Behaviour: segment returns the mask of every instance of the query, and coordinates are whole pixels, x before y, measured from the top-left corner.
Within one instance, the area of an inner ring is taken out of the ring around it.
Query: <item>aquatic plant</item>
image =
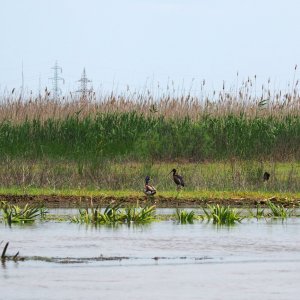
[[[94,219],[94,215],[90,214],[88,209],[79,209],[79,215],[70,217],[70,221],[73,223],[84,223],[88,224],[92,223]]]
[[[232,225],[239,221],[239,223],[245,218],[234,208],[229,207],[231,206],[221,206],[219,204],[215,205],[211,205],[213,206],[208,205],[208,209],[207,211],[204,207],[203,210],[208,221],[212,220],[213,224],[222,225]]]
[[[109,205],[103,210],[105,211],[101,212],[101,209],[97,207],[95,209],[93,206],[89,209],[90,208],[79,209],[79,215],[77,216],[73,216],[70,220],[71,222],[76,223],[95,224],[99,224],[114,225],[118,223],[120,223],[120,214],[119,207],[120,205]]]
[[[260,219],[265,217],[265,209],[260,207],[260,205],[256,205],[256,206],[255,210],[248,210],[249,214],[247,217],[249,218],[253,218]]]
[[[177,221],[181,224],[191,224],[193,223],[195,218],[196,218],[195,213],[193,210],[189,212],[186,210],[182,210],[177,208],[176,211],[175,217]]]
[[[155,212],[157,207],[153,206],[147,206],[143,208],[139,207],[128,207],[121,211],[120,219],[123,223],[130,224],[130,223],[141,224],[152,222],[156,219]]]
[[[3,206],[5,206],[7,202],[3,200],[1,200],[0,203],[0,210],[2,210]]]
[[[40,208],[38,207],[32,207],[27,204],[22,208],[19,206],[10,204],[4,201],[1,202],[1,207],[0,207],[4,221],[10,225],[14,223],[20,223],[18,224],[29,223],[33,223],[41,214]]]
[[[277,205],[270,201],[269,202],[268,200],[267,205],[270,210],[270,212],[265,215],[272,218],[278,218],[285,219],[292,216],[294,211],[288,208],[283,207],[285,206],[279,204]]]
[[[69,220],[74,223],[80,223],[102,225],[106,225],[127,224],[134,223],[138,224],[147,223],[155,220],[155,206],[145,207],[144,208],[138,207],[128,207],[121,209],[119,204],[113,206],[109,205],[105,208],[103,212],[98,208],[91,208],[79,209],[79,216],[74,216]]]
[[[49,215],[49,211],[48,208],[47,208],[43,205],[39,207],[39,211],[41,219],[45,219],[47,215],[48,213]]]

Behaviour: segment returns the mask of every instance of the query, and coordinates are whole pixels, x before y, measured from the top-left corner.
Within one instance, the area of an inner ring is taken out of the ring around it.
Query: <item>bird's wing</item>
[[[156,189],[154,187],[150,185],[146,185],[145,188],[147,191],[156,191]]]
[[[179,180],[181,185],[184,186],[184,181],[182,176],[178,175],[177,176]]]
[[[148,186],[149,190],[153,191],[157,190],[152,186],[150,185]]]

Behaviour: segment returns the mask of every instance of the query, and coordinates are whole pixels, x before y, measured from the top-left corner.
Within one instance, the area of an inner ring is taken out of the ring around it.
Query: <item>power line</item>
[[[61,96],[62,91],[59,86],[59,81],[62,81],[64,85],[65,81],[64,78],[60,76],[59,75],[59,70],[61,74],[62,73],[62,69],[58,64],[56,60],[54,67],[50,68],[54,70],[54,75],[52,76],[54,77],[48,78],[52,80],[52,82],[53,98],[55,99],[59,97],[60,94]]]

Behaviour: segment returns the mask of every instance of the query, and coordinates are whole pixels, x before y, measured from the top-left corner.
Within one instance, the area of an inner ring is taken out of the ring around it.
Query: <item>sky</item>
[[[172,80],[175,86],[199,90],[199,84],[204,78],[208,88],[221,89],[222,81],[233,85],[248,77],[256,75],[259,81],[266,82],[269,77],[274,85],[284,87],[293,80],[293,76],[299,77],[299,73],[294,74],[294,66],[300,63],[300,29],[299,22],[300,0],[295,0],[106,0],[0,0],[0,90],[19,88],[22,84],[22,64],[25,89],[36,91],[45,87],[51,88],[52,67],[56,60],[62,68],[61,76],[65,79],[65,84],[60,83],[63,92],[79,89],[78,82],[84,67],[94,89],[123,91],[128,88],[138,90],[145,88],[166,87]]]

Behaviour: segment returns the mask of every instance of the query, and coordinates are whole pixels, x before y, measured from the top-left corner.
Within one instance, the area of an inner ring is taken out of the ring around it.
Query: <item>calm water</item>
[[[255,299],[297,299],[300,291],[300,219],[290,219],[286,222],[277,221],[269,222],[252,220],[230,228],[216,228],[212,224],[198,223],[191,225],[179,225],[171,221],[161,222],[142,227],[91,228],[84,225],[50,222],[21,227],[17,226],[10,227],[0,224],[0,240],[10,241],[8,255],[19,251],[22,256],[42,256],[53,257],[90,258],[98,256],[126,256],[131,259],[101,262],[90,261],[83,263],[60,264],[36,261],[8,262],[0,266],[0,299],[85,299],[89,297],[96,299],[103,299],[107,297],[111,299],[184,299]]]

